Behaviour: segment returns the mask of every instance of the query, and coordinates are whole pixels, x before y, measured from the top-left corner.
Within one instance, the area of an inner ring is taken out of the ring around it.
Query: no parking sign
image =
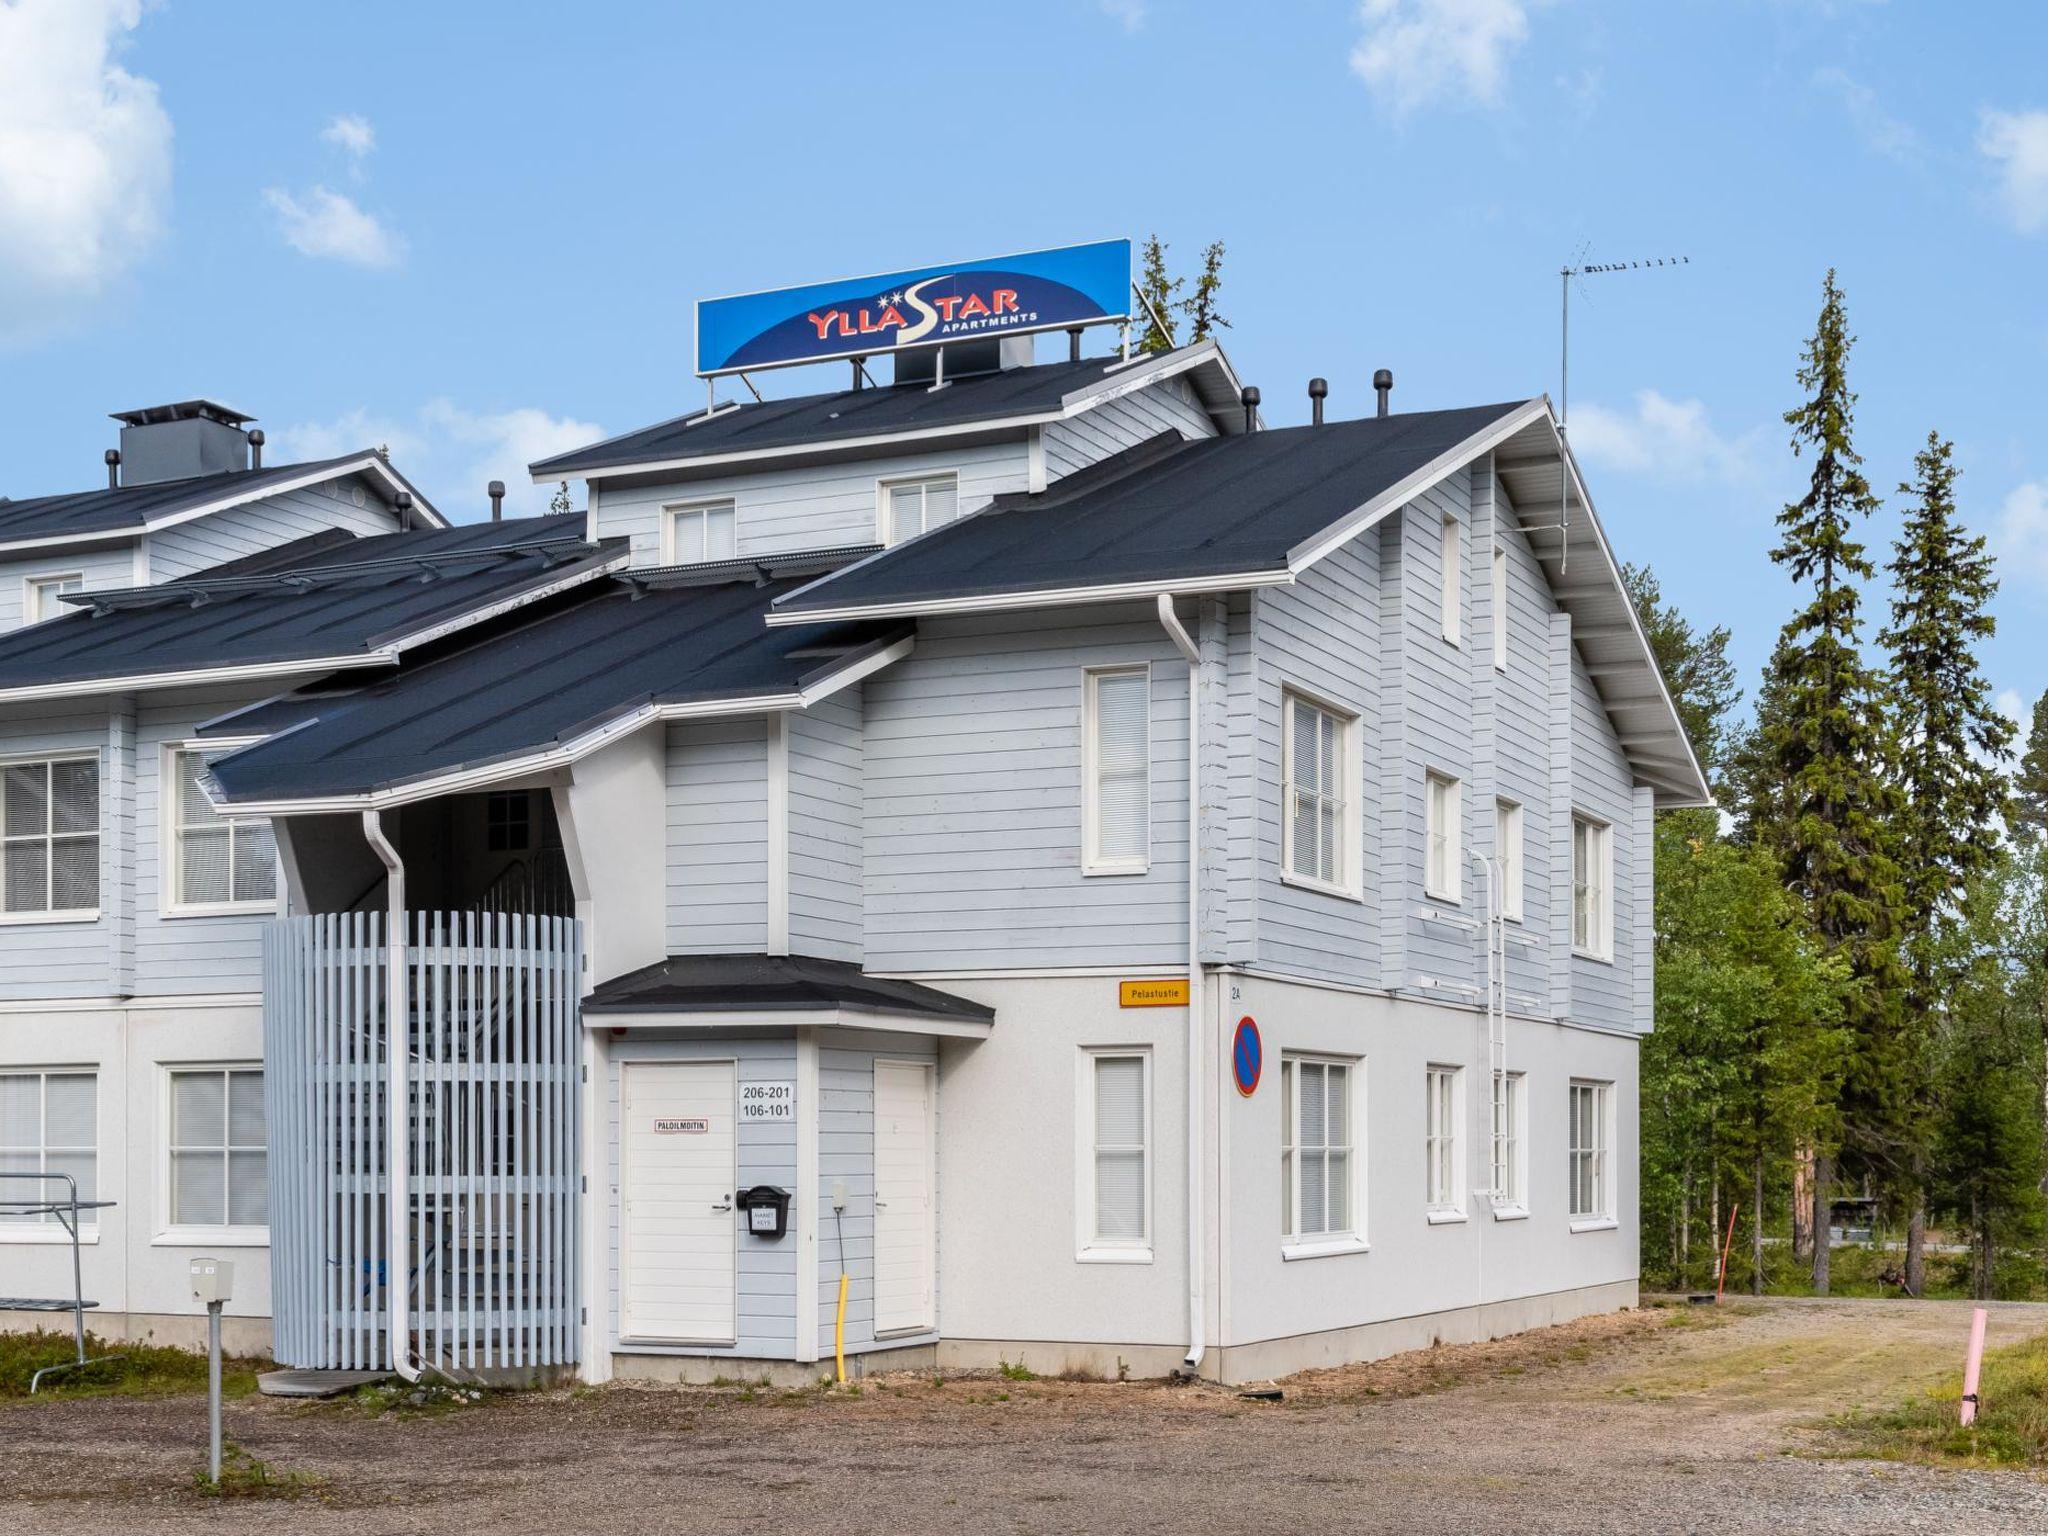
[[[1248,1015],[1239,1020],[1233,1037],[1231,1055],[1233,1077],[1239,1094],[1248,1098],[1254,1094],[1260,1080],[1263,1058],[1261,1037],[1255,1020]]]

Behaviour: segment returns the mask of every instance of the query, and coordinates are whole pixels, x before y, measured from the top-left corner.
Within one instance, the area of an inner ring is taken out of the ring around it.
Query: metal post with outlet
[[[208,1313],[208,1350],[209,1480],[216,1488],[220,1481],[222,1454],[222,1386],[221,1331],[223,1303],[231,1297],[233,1267],[230,1261],[211,1258],[197,1258],[191,1261],[190,1274],[193,1299],[206,1305]]]

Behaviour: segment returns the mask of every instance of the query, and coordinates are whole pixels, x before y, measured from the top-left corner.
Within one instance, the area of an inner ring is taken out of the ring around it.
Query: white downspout
[[[1203,1224],[1203,1141],[1202,1064],[1205,1050],[1202,1034],[1203,971],[1200,956],[1201,805],[1200,800],[1200,660],[1196,644],[1178,618],[1172,593],[1159,593],[1157,600],[1158,619],[1188,665],[1188,726],[1187,771],[1188,826],[1187,1023],[1186,1140],[1188,1308],[1189,1347],[1183,1365],[1191,1373],[1198,1369],[1205,1353],[1205,1250]]]
[[[408,1062],[410,1050],[405,874],[403,861],[382,830],[380,814],[374,810],[361,813],[365,838],[387,871],[386,947],[387,1079],[386,1131],[387,1161],[387,1329],[392,1369],[407,1382],[419,1381],[420,1373],[410,1347],[409,1305],[410,1265],[409,1223]]]

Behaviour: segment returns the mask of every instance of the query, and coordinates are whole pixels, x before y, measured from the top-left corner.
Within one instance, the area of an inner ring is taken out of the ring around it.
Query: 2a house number
[[[795,1088],[793,1082],[758,1082],[742,1084],[740,1090],[740,1118],[744,1121],[785,1121],[794,1119]]]

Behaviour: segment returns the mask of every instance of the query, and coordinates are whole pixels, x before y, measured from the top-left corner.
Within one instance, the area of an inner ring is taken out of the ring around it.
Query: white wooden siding
[[[57,702],[11,706],[0,720],[0,756],[30,757],[63,753],[94,753],[100,757],[102,809],[100,920],[94,922],[18,920],[0,923],[0,999],[107,997],[113,994],[114,925],[107,916],[109,894],[129,875],[118,865],[120,839],[108,836],[109,715],[103,706]]]
[[[306,536],[339,527],[364,537],[396,531],[395,514],[363,476],[348,476],[263,499],[167,529],[148,537],[148,575],[151,582],[166,582]],[[363,492],[364,506],[355,505],[354,492]]]
[[[0,561],[0,632],[18,628],[25,618],[26,588],[29,578],[75,573],[83,576],[82,591],[97,591],[136,585],[136,556],[133,542],[77,552],[38,551],[33,557]],[[69,606],[61,606],[60,612],[71,613]]]
[[[764,952],[768,926],[768,850],[767,732],[759,718],[671,724],[667,729],[668,951],[672,954]]]
[[[856,686],[789,717],[789,872],[790,940],[792,952],[858,963],[862,957],[862,869],[863,756],[861,690]]]
[[[1177,376],[1103,404],[1072,418],[1052,423],[1042,429],[1046,474],[1049,482],[1111,456],[1164,431],[1175,431],[1190,439],[1216,435],[1215,425],[1199,405],[1185,380]]]
[[[1571,959],[1571,1019],[1617,1029],[1635,1028],[1638,1022],[1634,999],[1634,949],[1638,932],[1634,893],[1638,836],[1635,825],[1635,799],[1630,770],[1589,675],[1574,649],[1571,668],[1572,790],[1574,808],[1611,824],[1611,904],[1613,928],[1612,962],[1576,955]]]

